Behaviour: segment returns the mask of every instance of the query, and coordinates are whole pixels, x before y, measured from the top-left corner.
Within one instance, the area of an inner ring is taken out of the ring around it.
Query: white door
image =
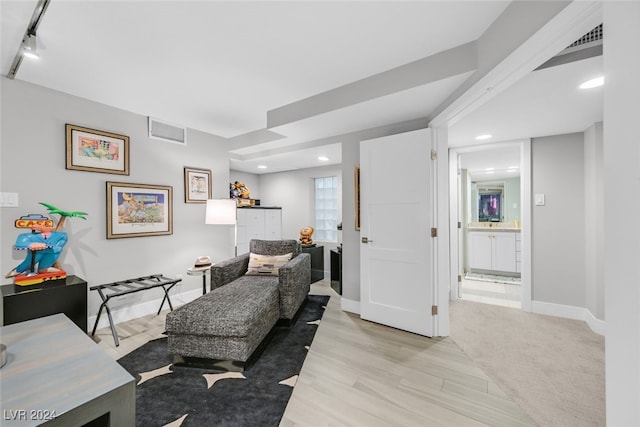
[[[431,313],[433,301],[433,244],[430,232],[432,221],[432,205],[431,198],[433,181],[431,175],[432,168],[430,134],[429,128],[365,141],[360,144],[361,250],[361,318],[427,336],[433,336],[433,317]]]

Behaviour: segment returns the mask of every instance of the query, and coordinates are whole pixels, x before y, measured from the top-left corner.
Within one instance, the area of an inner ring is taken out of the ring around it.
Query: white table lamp
[[[206,209],[205,224],[214,225],[234,225],[234,253],[237,257],[237,231],[236,208],[236,202],[232,199],[209,199],[206,203]]]

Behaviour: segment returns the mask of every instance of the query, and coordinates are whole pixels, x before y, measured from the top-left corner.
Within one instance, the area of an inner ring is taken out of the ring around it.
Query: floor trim
[[[605,336],[606,322],[596,318],[587,308],[558,304],[536,301],[532,301],[532,312],[534,313],[554,316],[576,320],[584,321],[594,333]]]

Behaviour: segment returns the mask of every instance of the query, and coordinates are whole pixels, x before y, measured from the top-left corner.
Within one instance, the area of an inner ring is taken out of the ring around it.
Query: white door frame
[[[450,225],[449,232],[451,249],[450,254],[451,281],[449,285],[451,290],[450,299],[455,300],[459,298],[457,276],[460,271],[460,262],[459,255],[463,249],[460,245],[459,239],[458,218],[459,205],[458,172],[458,159],[460,154],[480,149],[494,149],[499,148],[505,144],[518,144],[520,148],[520,200],[521,212],[520,216],[521,224],[521,310],[531,312],[531,289],[532,253],[531,236],[531,144],[530,139],[483,145],[479,146],[457,147],[449,149],[449,203]]]
[[[431,129],[433,151],[437,157],[433,169],[433,183],[435,187],[432,192],[434,199],[433,227],[437,228],[437,236],[435,240],[436,247],[434,249],[435,264],[434,272],[435,276],[433,302],[438,308],[437,314],[434,318],[434,336],[450,336],[449,300],[450,296],[450,284],[453,271],[450,264],[450,245],[449,226],[450,222],[449,195],[448,189],[449,185],[449,162],[448,127],[435,127]]]

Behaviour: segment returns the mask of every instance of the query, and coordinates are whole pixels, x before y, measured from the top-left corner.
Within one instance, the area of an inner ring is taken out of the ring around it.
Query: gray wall
[[[536,301],[580,307],[586,307],[585,292],[585,221],[584,206],[585,200],[584,181],[584,137],[582,133],[571,134],[532,139],[532,194],[545,194],[545,206],[532,206],[532,300]]]
[[[338,180],[338,203],[339,221],[342,209],[341,205],[342,171],[340,165],[301,169],[285,172],[263,174],[259,175],[259,179],[262,197],[261,204],[267,206],[278,206],[282,207],[283,238],[298,239],[301,228],[308,225],[314,226],[314,186],[313,179],[319,177],[336,176]],[[313,235],[314,243],[324,246],[324,270],[327,277],[330,270],[330,250],[336,248],[342,239],[338,231],[338,242],[320,242]]]
[[[237,181],[244,184],[249,189],[250,193],[250,197],[253,199],[261,199],[260,192],[260,175],[235,170],[231,170],[230,173],[229,183],[233,183]]]
[[[604,208],[603,145],[603,129],[602,122],[593,125],[585,131],[585,267],[586,308],[598,319],[605,320],[604,273]]]
[[[183,166],[212,169],[214,197],[228,197],[229,169],[225,145],[219,137],[188,129],[188,143],[186,147],[147,138],[147,117],[110,107],[27,83],[2,77],[0,81],[2,95],[1,106],[0,191],[19,193],[19,208],[0,208],[0,240],[1,244],[0,269],[3,275],[24,259],[24,253],[10,250],[20,230],[13,227],[14,220],[20,216],[32,213],[47,214],[46,209],[37,202],[47,202],[63,209],[88,212],[87,221],[71,217],[64,226],[70,238],[60,260],[69,275],[77,275],[87,280],[90,286],[106,282],[157,273],[173,276],[184,273],[198,255],[210,255],[215,261],[232,255],[232,231],[226,226],[208,226],[204,224],[205,209],[203,204],[184,204]],[[173,235],[106,240],[106,181],[167,185],[173,186]],[[128,135],[130,139],[130,176],[69,170],[65,170],[65,123]],[[163,294],[150,291],[131,295],[113,303],[114,309],[122,305],[129,307],[160,298]],[[176,293],[200,289],[202,278],[184,275],[183,283],[175,288]],[[99,298],[94,292],[89,292],[88,316],[96,316]]]
[[[265,174],[260,175],[261,204],[265,206],[282,206],[283,238],[299,239],[300,228],[309,225],[314,226],[313,222],[315,217],[314,210],[314,194],[313,179],[318,177],[337,176],[338,180],[338,197],[341,198],[342,172],[339,165],[322,167],[302,169],[284,172]],[[339,203],[338,208],[340,213],[341,207]]]

